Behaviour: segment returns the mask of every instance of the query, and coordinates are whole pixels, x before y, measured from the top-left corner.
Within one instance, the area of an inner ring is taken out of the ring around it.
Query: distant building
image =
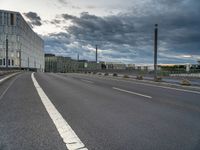
[[[134,70],[135,68],[135,64],[128,64],[126,68],[128,70]]]
[[[74,72],[78,71],[79,65],[79,63],[75,60],[74,60],[69,57],[56,56],[52,54],[45,54],[45,72],[59,72],[63,73],[70,72]]]
[[[70,72],[85,71],[89,71],[100,70],[101,68],[101,64],[93,61],[81,60],[74,60],[69,57],[56,56],[53,54],[45,54],[45,72],[59,72],[63,73]]]
[[[96,63],[96,61],[89,61],[87,65],[87,69],[94,70],[100,70],[101,68],[101,64],[100,63]]]
[[[106,62],[103,64],[105,64],[107,69],[120,69],[118,70],[123,69],[121,70],[126,69],[126,64],[113,62]]]
[[[0,10],[0,67],[4,69],[7,65],[9,69],[10,68],[14,68],[31,69],[44,71],[44,43],[42,39],[35,33],[23,18],[21,14],[18,12]],[[7,53],[8,55],[5,54]]]

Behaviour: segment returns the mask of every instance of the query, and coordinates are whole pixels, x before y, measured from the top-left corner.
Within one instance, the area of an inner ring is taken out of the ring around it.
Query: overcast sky
[[[78,52],[81,59],[95,60],[95,45],[97,44],[99,48],[99,60],[101,61],[118,62],[140,64],[153,64],[153,40],[154,24],[159,23],[159,34],[158,63],[195,63],[200,57],[200,0],[97,0],[37,0],[0,0],[0,9],[18,11],[22,14],[32,27],[34,31],[38,33],[45,41],[45,52],[65,56],[69,56],[75,59]]]

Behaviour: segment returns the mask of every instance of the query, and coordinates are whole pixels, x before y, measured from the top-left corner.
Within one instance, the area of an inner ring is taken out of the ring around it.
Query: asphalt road
[[[147,84],[141,84],[137,82],[114,80],[75,74],[53,74],[35,73],[36,79],[46,94],[59,112],[72,128],[77,135],[89,150],[200,150],[200,92],[185,91],[176,89],[165,88]],[[31,79],[31,73],[23,73],[7,81],[0,85],[0,150],[46,150],[64,150],[66,147],[52,121],[44,107]]]

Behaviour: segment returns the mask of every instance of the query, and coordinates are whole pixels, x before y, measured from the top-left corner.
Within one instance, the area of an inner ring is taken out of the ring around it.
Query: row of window
[[[4,58],[2,59],[0,59],[0,66],[5,66],[6,64],[6,59]],[[14,60],[12,60],[8,59],[8,66],[14,66]]]
[[[16,25],[16,14],[7,12],[0,12],[0,25],[12,25],[10,26]]]

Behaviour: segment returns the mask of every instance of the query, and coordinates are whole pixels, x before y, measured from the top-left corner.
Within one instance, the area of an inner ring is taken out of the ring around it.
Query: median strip
[[[114,87],[111,87],[115,90],[116,90],[127,93],[135,95],[140,96],[151,99],[153,97],[150,96],[138,93],[126,90]]]
[[[69,150],[88,150],[76,134],[66,121],[58,111],[55,107],[51,101],[40,86],[34,76],[34,73],[32,73],[31,77],[35,87],[40,97],[42,102],[46,109],[49,115],[57,129],[60,135],[63,140],[63,141],[68,149]]]

